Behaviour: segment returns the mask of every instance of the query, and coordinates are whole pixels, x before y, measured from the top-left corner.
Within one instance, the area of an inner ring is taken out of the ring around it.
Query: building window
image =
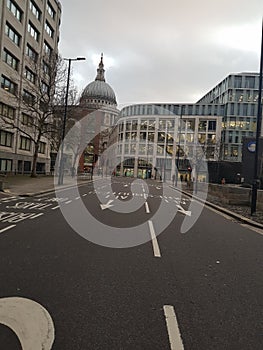
[[[50,37],[53,38],[54,34],[54,30],[46,20],[45,25],[45,30]]]
[[[26,79],[34,84],[35,84],[36,79],[36,75],[27,67],[25,69],[24,75]]]
[[[246,88],[253,88],[251,89],[255,88],[255,77],[253,76],[246,76]]]
[[[206,131],[207,123],[206,119],[205,121],[200,120],[199,123],[198,130],[201,131]]]
[[[49,2],[48,2],[47,6],[47,10],[49,14],[52,18],[53,19],[54,19],[56,14],[55,11]]]
[[[19,60],[7,50],[5,49],[4,48],[3,57],[4,62],[14,69],[17,70],[18,70],[18,68]]]
[[[42,65],[43,71],[45,74],[50,75],[50,68],[49,64],[47,64],[43,59]]]
[[[38,55],[36,51],[28,44],[27,45],[26,50],[26,54],[32,61],[37,62],[38,58]]]
[[[52,53],[52,49],[44,40],[44,50],[45,54],[49,56],[50,57]]]
[[[242,86],[242,76],[235,76],[234,85],[235,88],[241,88]]]
[[[12,160],[8,159],[0,159],[0,171],[5,172],[11,172],[12,170]]]
[[[8,147],[12,147],[12,144],[13,134],[9,132],[2,130],[0,130],[0,145],[3,146]]]
[[[30,151],[31,149],[31,140],[29,138],[22,136],[20,138],[20,147],[18,147],[22,150]]]
[[[7,78],[6,77],[2,75],[1,80],[1,88],[2,88],[7,91],[15,95],[17,89],[17,85]]]
[[[22,18],[22,12],[21,10],[13,0],[7,0],[7,6],[8,8],[18,20],[19,21],[21,22]]]
[[[35,96],[27,91],[28,90],[24,90],[23,93],[23,101],[27,104],[31,104],[31,105],[35,103]]]
[[[35,28],[31,22],[29,22],[28,25],[28,31],[33,38],[38,42],[39,41],[39,37],[40,35],[36,28]]]
[[[30,1],[30,9],[31,11],[40,22],[41,16],[41,12],[35,3],[31,0]]]
[[[41,83],[41,87],[42,93],[47,94],[49,93],[49,87],[46,83],[42,81]]]
[[[5,34],[18,46],[20,45],[20,41],[21,37],[12,27],[8,22],[7,22],[5,26]]]
[[[42,142],[39,143],[39,148],[38,152],[42,154],[45,154],[46,148],[46,143]]]
[[[32,126],[33,124],[33,118],[30,116],[24,113],[22,113],[22,117],[21,121],[23,125],[28,126]]]
[[[15,118],[15,108],[14,108],[3,103],[0,103],[0,115],[1,115],[8,118],[13,119]]]

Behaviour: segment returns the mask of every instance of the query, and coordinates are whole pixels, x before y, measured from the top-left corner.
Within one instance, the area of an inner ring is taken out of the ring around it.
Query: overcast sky
[[[106,82],[114,89],[119,107],[129,104],[154,102],[187,103],[194,103],[202,96],[230,73],[250,71],[257,72],[259,68],[261,41],[261,24],[263,12],[263,0],[131,0],[73,0],[62,0],[62,16],[60,50],[63,57],[73,58],[79,56],[86,56],[86,61],[73,62],[75,84],[81,90],[95,78],[101,52],[104,53],[105,72]]]

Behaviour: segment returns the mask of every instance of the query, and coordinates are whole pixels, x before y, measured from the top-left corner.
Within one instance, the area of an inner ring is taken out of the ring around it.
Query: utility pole
[[[261,47],[260,69],[259,80],[259,87],[258,102],[257,119],[256,140],[255,158],[254,161],[254,172],[252,189],[251,204],[251,216],[256,212],[257,196],[257,192],[259,180],[258,168],[259,148],[259,141],[261,132],[262,112],[262,82],[263,60],[263,20],[262,22],[262,26]]]

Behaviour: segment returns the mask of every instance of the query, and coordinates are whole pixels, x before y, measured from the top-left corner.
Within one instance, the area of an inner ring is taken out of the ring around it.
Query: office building
[[[0,172],[29,173],[32,168],[32,159],[34,151],[34,143],[28,136],[35,132],[32,127],[32,119],[34,115],[22,108],[22,99],[34,99],[33,91],[37,80],[41,79],[42,88],[47,92],[48,88],[48,80],[50,56],[54,57],[58,53],[59,31],[61,16],[61,3],[56,0],[0,0],[0,71],[1,76],[0,99]],[[46,138],[42,137],[40,141],[37,163],[37,172],[42,173],[48,173],[50,168],[50,144]],[[7,124],[7,118],[13,120],[15,128],[10,129]],[[26,132],[21,132],[22,128]]]

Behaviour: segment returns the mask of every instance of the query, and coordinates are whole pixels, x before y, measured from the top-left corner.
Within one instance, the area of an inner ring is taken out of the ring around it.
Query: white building
[[[200,165],[202,161],[218,161],[221,135],[222,118],[220,105],[213,107],[215,115],[186,115],[189,106],[181,105],[141,104],[126,107],[122,109],[120,118],[117,127],[117,152],[118,164],[117,171],[122,175],[138,177],[144,178],[152,176],[170,180],[174,175],[186,177],[197,177],[199,181],[203,181],[207,180],[207,172]]]

